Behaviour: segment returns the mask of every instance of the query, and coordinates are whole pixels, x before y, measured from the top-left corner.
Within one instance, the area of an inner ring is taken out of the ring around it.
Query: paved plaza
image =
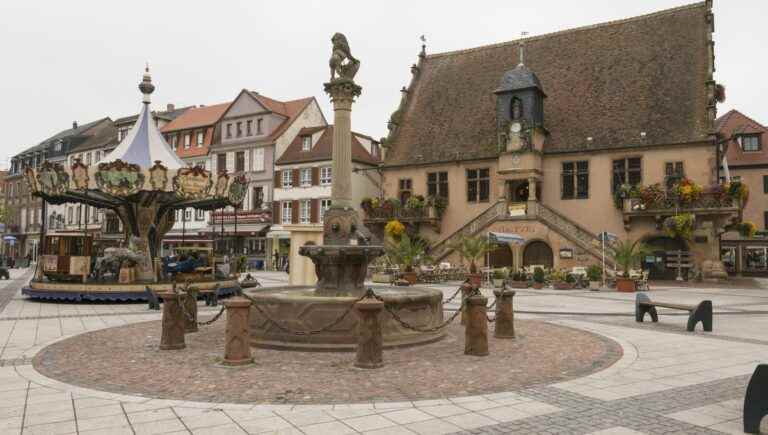
[[[90,331],[161,319],[158,312],[148,311],[145,304],[79,304],[30,301],[20,295],[20,287],[31,275],[30,269],[11,270],[11,279],[0,284],[0,433],[48,434],[253,433],[306,434],[382,434],[499,433],[596,434],[678,433],[702,434],[741,433],[741,410],[746,384],[757,363],[768,361],[768,290],[756,288],[700,289],[669,286],[654,289],[654,298],[691,304],[706,298],[713,301],[716,313],[713,333],[685,333],[685,316],[661,310],[659,324],[636,324],[633,317],[633,295],[610,292],[521,290],[514,299],[518,319],[535,320],[595,333],[618,344],[624,354],[610,367],[571,380],[479,395],[464,395],[409,401],[375,401],[341,404],[231,403],[223,392],[214,403],[164,399],[83,388],[45,377],[30,362],[47,345]],[[286,274],[265,272],[258,277],[267,286],[285,284]],[[174,376],[173,367],[147,372],[145,376],[165,379]],[[525,376],[519,367],[511,367],[497,376]],[[206,319],[218,310],[200,305],[201,318]],[[438,286],[448,296],[457,288],[454,284]],[[194,376],[176,380],[194,384]],[[456,358],[465,358],[457,348]]]

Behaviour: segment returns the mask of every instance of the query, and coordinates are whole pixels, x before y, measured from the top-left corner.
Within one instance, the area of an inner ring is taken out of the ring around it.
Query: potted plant
[[[362,210],[369,214],[373,208],[373,198],[369,197],[366,197],[361,200],[361,204],[360,205]]]
[[[589,282],[589,286],[590,290],[596,291],[600,289],[601,285],[602,273],[602,268],[599,266],[594,264],[587,267],[587,278]]]
[[[493,270],[492,281],[494,287],[501,288],[508,276],[508,270],[505,268],[502,268]]]
[[[533,283],[532,287],[535,289],[542,289],[544,285],[545,279],[545,274],[544,270],[540,267],[536,267],[534,270],[533,277]]]
[[[646,246],[638,240],[634,241],[626,240],[621,241],[617,241],[613,248],[613,255],[616,262],[622,269],[622,275],[616,278],[616,287],[619,292],[632,292],[636,291],[636,284],[635,280],[629,277],[629,272],[632,267],[640,263],[640,260],[649,252]]]
[[[444,211],[447,207],[447,199],[441,196],[430,196],[426,199],[427,213],[428,217],[432,219],[439,219],[442,215]]]
[[[560,270],[554,270],[551,274],[551,280],[553,284],[553,288],[559,290],[567,290],[572,289],[574,280],[572,275]],[[571,282],[567,282],[570,276]]]
[[[481,258],[491,249],[491,245],[486,238],[479,236],[474,237],[462,235],[457,242],[453,244],[453,249],[457,251],[461,258],[469,262],[469,273],[467,277],[472,285],[479,287],[482,281],[482,277],[478,272],[476,261]]]
[[[407,234],[403,233],[399,240],[394,240],[389,245],[387,249],[387,253],[391,260],[402,267],[402,278],[410,284],[415,284],[417,281],[417,275],[415,268],[422,262],[427,260],[426,253],[426,243],[421,240],[411,238]]]
[[[528,277],[524,271],[518,270],[510,275],[509,287],[514,288],[523,289],[528,287]]]

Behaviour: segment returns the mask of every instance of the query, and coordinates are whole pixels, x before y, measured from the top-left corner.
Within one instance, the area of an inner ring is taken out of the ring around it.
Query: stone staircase
[[[528,207],[526,216],[514,218],[518,220],[538,220],[597,259],[602,259],[601,243],[597,236],[561,214],[539,202],[530,202]],[[441,261],[453,251],[452,246],[463,236],[475,236],[494,222],[507,219],[507,203],[504,199],[493,204],[480,214],[456,231],[433,246],[429,253],[435,261]],[[607,251],[606,258],[611,258]]]

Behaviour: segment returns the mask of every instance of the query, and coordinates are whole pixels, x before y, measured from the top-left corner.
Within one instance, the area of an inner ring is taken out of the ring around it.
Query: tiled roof
[[[80,152],[103,147],[110,144],[117,144],[117,129],[112,121],[108,119],[105,119],[96,124],[93,128],[89,129],[85,135],[85,140],[69,151],[72,152]]]
[[[303,128],[298,134],[275,163],[280,165],[312,162],[317,161],[327,161],[332,159],[333,125],[312,127]],[[356,162],[373,165],[379,164],[380,160],[370,154],[360,142],[357,137],[369,139],[367,136],[352,132],[352,160]],[[303,136],[312,135],[322,130],[321,136],[317,140],[309,151],[302,151]]]
[[[79,125],[77,128],[72,128],[61,131],[36,145],[26,149],[18,154],[19,155],[42,150],[46,146],[50,147],[58,140],[64,140],[82,135],[90,129],[105,120],[110,120],[106,117],[95,121]]]
[[[271,140],[275,140],[287,130],[300,113],[314,100],[314,97],[308,97],[300,99],[282,102],[251,91],[250,93],[256,100],[270,111],[277,113],[286,117],[286,120],[277,128],[273,131],[269,138]]]
[[[200,127],[210,126],[215,124],[229,107],[231,103],[230,102],[210,106],[206,106],[191,108],[187,110],[180,116],[166,125],[161,130],[163,133]]]
[[[707,84],[710,79],[708,46],[709,26],[706,19],[710,11],[704,2],[647,15],[529,38],[525,39],[525,65],[537,75],[547,96],[544,105],[544,125],[550,133],[544,151],[550,153],[600,149],[615,149],[645,145],[685,143],[708,140],[711,127],[707,111]],[[399,128],[390,140],[386,164],[399,165],[418,161],[422,163],[497,156],[497,139],[494,91],[503,75],[518,64],[520,40],[458,51],[428,55],[422,61],[411,85]]]
[[[728,138],[733,135],[744,134],[761,134],[761,148],[759,151],[751,152],[744,152],[738,143],[734,141],[729,142],[726,155],[729,166],[741,166],[764,165],[768,164],[768,128],[753,119],[734,109],[728,112],[717,119],[716,124],[718,133],[724,138]]]

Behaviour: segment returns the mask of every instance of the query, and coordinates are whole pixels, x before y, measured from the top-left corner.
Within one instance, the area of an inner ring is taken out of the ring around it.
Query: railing
[[[693,211],[706,212],[707,210],[716,211],[732,211],[739,208],[739,201],[729,196],[719,194],[707,193],[702,193],[696,200],[690,201],[682,201],[676,198],[664,198],[649,204],[645,204],[641,198],[632,198],[624,200],[624,213],[630,213],[664,212],[685,211]]]
[[[430,255],[437,261],[441,260],[451,252],[451,247],[461,236],[473,236],[488,225],[499,218],[507,215],[507,204],[506,200],[502,200],[493,204],[473,219],[446,238],[434,245],[430,251]]]
[[[433,207],[413,208],[407,208],[403,207],[399,208],[392,208],[378,207],[376,208],[372,208],[365,211],[366,220],[386,220],[397,219],[403,221],[409,221],[425,219],[439,219],[436,211]]]

